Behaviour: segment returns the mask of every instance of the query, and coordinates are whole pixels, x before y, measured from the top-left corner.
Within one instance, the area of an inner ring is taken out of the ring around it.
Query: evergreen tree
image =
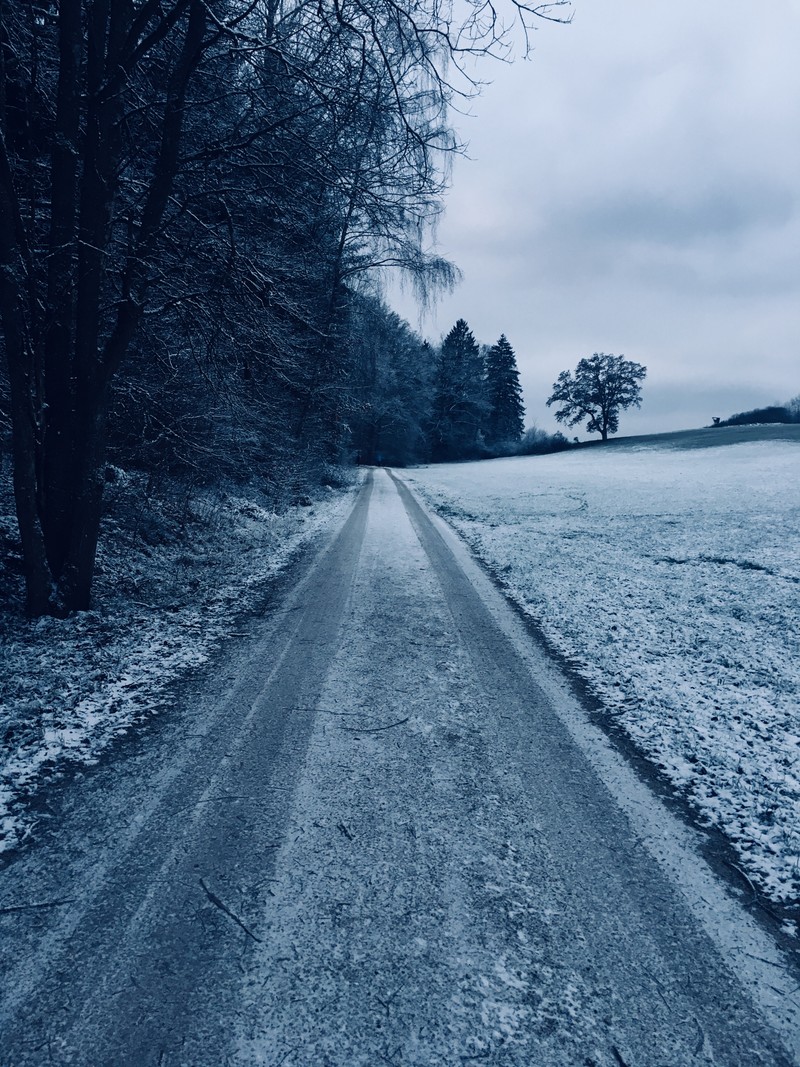
[[[430,436],[433,461],[456,460],[476,455],[481,449],[481,429],[486,411],[483,359],[478,345],[465,320],[459,319],[445,339],[440,350],[434,386],[433,416]]]
[[[487,445],[494,449],[516,444],[522,436],[524,429],[524,406],[514,350],[503,333],[498,341],[488,352],[486,360],[486,399],[488,406],[485,435]]]
[[[424,429],[430,418],[431,383],[435,361],[431,350],[412,330],[410,326],[377,299],[363,295],[354,297],[350,325],[351,343],[356,369],[358,407],[349,421],[352,432],[352,446],[360,463],[402,466],[429,458]]]

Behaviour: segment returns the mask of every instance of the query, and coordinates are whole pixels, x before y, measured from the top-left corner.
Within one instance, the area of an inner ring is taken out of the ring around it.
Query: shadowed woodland
[[[4,477],[12,477],[29,614],[61,614],[89,607],[109,463],[150,473],[154,482],[170,478],[259,480],[279,504],[325,479],[338,464],[452,457],[455,449],[437,423],[453,414],[435,400],[441,358],[380,300],[380,276],[397,267],[422,296],[454,282],[455,268],[432,253],[431,234],[445,188],[448,158],[458,147],[447,121],[453,100],[474,92],[473,61],[477,55],[506,55],[506,36],[493,6],[478,2],[465,5],[460,22],[437,4],[207,0],[68,0],[0,4],[0,299],[5,353],[1,400]],[[527,33],[538,17],[560,20],[560,2],[537,8],[511,3],[507,15]],[[487,417],[486,399],[467,398],[470,455],[483,444],[475,420]]]

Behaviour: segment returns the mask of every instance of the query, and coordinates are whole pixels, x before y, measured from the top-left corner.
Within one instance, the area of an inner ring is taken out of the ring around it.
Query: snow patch
[[[112,507],[98,556],[97,609],[62,620],[43,618],[30,622],[8,608],[0,621],[3,650],[0,666],[0,854],[27,840],[47,813],[32,814],[26,799],[70,765],[92,766],[109,743],[164,707],[171,684],[207,661],[226,638],[236,635],[265,595],[269,585],[301,549],[331,524],[341,520],[351,505],[351,493],[329,492],[321,502],[272,511],[254,488],[253,497],[200,490],[176,509],[151,501],[145,510],[141,477],[115,468],[111,493],[121,494],[128,510]],[[0,501],[0,535],[13,546],[16,526],[9,500]]]
[[[790,442],[768,441],[697,450],[596,448],[543,457],[421,468],[407,473],[408,480],[446,517],[496,575],[506,594],[528,614],[636,743],[690,799],[708,823],[722,828],[737,848],[743,868],[767,897],[795,903],[800,891],[800,450]]]

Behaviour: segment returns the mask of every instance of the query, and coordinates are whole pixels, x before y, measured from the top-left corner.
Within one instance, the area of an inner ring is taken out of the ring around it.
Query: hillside
[[[784,441],[800,443],[800,424],[764,424],[758,425],[709,427],[651,435],[621,436],[609,439],[604,446],[600,440],[582,442],[580,447],[602,447],[618,449],[632,448],[681,449],[714,448],[730,445],[766,441]]]

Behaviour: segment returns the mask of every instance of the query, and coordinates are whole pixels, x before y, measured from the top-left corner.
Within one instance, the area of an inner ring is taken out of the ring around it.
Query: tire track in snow
[[[379,474],[360,566],[343,629],[342,649],[328,677],[284,846],[279,855],[263,946],[255,953],[242,996],[238,1065],[451,1065],[477,1060],[528,1067],[532,1064],[667,1067],[791,1063],[670,882],[666,879],[551,707],[551,702],[430,521],[401,486],[402,502],[384,474]],[[358,720],[369,729],[353,736]]]
[[[227,697],[155,738],[128,767],[102,768],[64,815],[59,834],[3,873],[9,899],[71,899],[70,909],[1,915],[6,942],[2,1055],[16,1067],[50,1062],[115,1067],[261,1065],[292,1067],[372,1067],[382,1062],[448,1067],[477,1060],[511,1066],[673,1067],[787,1065],[794,1063],[742,989],[774,969],[771,1027],[794,1039],[779,964],[711,878],[672,869],[697,860],[642,785],[622,780],[546,661],[537,659],[516,620],[456,539],[378,471],[372,497],[364,493],[337,541],[278,611]],[[717,909],[729,928],[727,950],[711,923]],[[759,971],[746,963],[753,948],[768,952]]]
[[[44,847],[25,854],[2,874],[4,899],[48,898],[67,885],[71,901],[45,930],[34,920],[4,927],[4,972],[0,985],[0,1063],[18,1066],[51,1062],[132,1067],[180,1063],[220,1067],[226,1061],[236,990],[246,952],[237,940],[243,935],[208,895],[258,917],[259,900],[267,894],[276,840],[286,819],[311,722],[311,712],[330,661],[363,539],[372,485],[369,479],[337,538],[285,600],[247,659],[231,689],[164,733],[155,752],[145,751],[139,765],[121,778],[113,766],[102,769],[58,834]]]

